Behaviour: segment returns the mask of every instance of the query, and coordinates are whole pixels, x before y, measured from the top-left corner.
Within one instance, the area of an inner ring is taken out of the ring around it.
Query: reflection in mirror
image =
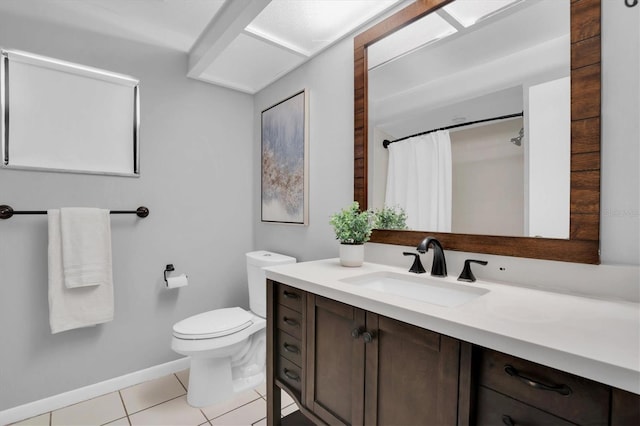
[[[369,208],[398,208],[404,210],[408,229],[465,234],[569,238],[570,154],[570,0],[529,0],[471,1],[457,0],[369,46],[367,54],[368,64]],[[393,141],[384,149],[383,140]],[[493,120],[506,115],[508,119]]]

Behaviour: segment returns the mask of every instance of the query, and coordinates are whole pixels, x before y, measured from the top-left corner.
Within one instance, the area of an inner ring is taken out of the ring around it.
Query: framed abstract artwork
[[[261,218],[262,222],[308,225],[308,90],[303,90],[262,111],[261,120]]]

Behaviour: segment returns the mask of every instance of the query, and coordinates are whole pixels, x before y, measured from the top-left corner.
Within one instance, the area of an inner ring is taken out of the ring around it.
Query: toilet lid
[[[192,316],[176,323],[173,328],[174,336],[185,339],[202,339],[220,337],[235,333],[248,327],[252,324],[250,313],[238,307],[215,310]]]

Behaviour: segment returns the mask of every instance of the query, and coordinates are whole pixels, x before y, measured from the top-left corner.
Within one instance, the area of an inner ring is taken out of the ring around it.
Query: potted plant
[[[340,261],[341,265],[350,267],[361,266],[364,260],[364,243],[368,241],[371,235],[372,229],[371,217],[372,215],[370,211],[360,211],[359,203],[355,200],[350,206],[331,216],[330,223],[333,227],[337,238],[340,242]]]
[[[409,228],[406,223],[407,217],[406,212],[400,207],[389,207],[385,206],[381,209],[377,209],[374,213],[374,229],[382,229],[405,230]]]

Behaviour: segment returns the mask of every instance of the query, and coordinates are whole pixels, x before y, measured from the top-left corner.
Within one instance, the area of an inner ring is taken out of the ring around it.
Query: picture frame
[[[261,116],[261,222],[308,226],[308,112],[308,89],[304,89],[262,111]]]

